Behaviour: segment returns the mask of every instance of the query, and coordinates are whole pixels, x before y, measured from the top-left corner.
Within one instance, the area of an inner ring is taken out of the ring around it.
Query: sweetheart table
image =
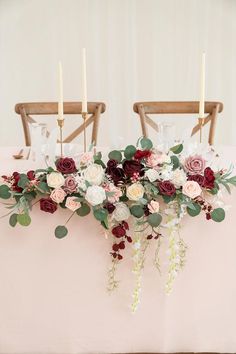
[[[66,220],[65,211],[59,210],[53,216],[40,212],[37,206],[33,212],[32,224],[27,229],[18,225],[13,229],[8,223],[8,218],[0,218],[0,353],[28,353],[32,354],[41,353],[69,354],[82,353],[185,352],[236,352],[236,283],[235,279],[236,259],[236,190],[232,191],[233,196],[224,198],[232,206],[227,213],[226,219],[223,223],[206,222],[202,216],[194,218],[186,217],[181,231],[183,238],[188,245],[186,266],[176,279],[172,293],[167,296],[164,291],[165,279],[153,267],[151,257],[147,259],[142,285],[141,303],[136,313],[132,314],[130,309],[131,297],[135,279],[131,271],[131,259],[127,256],[120,264],[117,275],[121,280],[119,287],[113,294],[109,295],[106,290],[106,278],[110,260],[109,254],[111,243],[104,236],[98,222],[90,215],[84,218],[73,218],[69,225],[70,232],[67,238],[59,240],[54,237],[54,229],[62,219]],[[36,167],[30,160],[15,161],[11,157],[13,149],[0,148],[0,175],[10,173],[16,170],[25,171]],[[228,167],[230,161],[236,164],[236,147],[219,147],[221,166]],[[4,206],[0,204],[0,216],[6,213]]]

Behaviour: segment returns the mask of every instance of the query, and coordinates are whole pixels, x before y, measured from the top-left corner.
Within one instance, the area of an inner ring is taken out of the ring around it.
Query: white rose
[[[77,175],[75,178],[77,185],[78,189],[82,189],[82,191],[86,191],[87,188],[86,185],[84,177],[80,176]]]
[[[159,212],[159,208],[160,208],[159,202],[152,200],[148,205],[148,210],[149,208],[150,213],[157,213]]]
[[[164,165],[161,169],[159,173],[161,179],[166,180],[171,180],[173,172],[172,167],[173,169],[172,165],[166,165],[168,164]]]
[[[74,212],[81,207],[81,203],[77,201],[77,197],[67,197],[65,205],[67,208]]]
[[[89,186],[86,193],[85,198],[89,203],[93,206],[100,204],[106,199],[106,195],[105,191],[102,187],[94,185],[95,186]]]
[[[201,188],[197,182],[193,181],[187,181],[183,186],[183,188],[182,193],[193,199],[197,197],[201,194],[202,191]]]
[[[66,195],[65,191],[61,188],[57,188],[55,189],[51,192],[50,197],[54,202],[58,203],[62,203],[64,199],[66,196]]]
[[[145,176],[149,179],[150,182],[152,182],[156,181],[159,177],[159,173],[154,169],[150,169],[145,172]]]
[[[99,185],[102,183],[104,176],[104,171],[101,165],[95,164],[93,164],[89,166],[84,171],[84,176],[85,180],[89,182],[90,184],[95,185]]]
[[[184,185],[187,180],[186,174],[184,170],[180,169],[176,169],[176,171],[175,169],[172,175],[172,179],[171,180],[174,185],[177,188],[179,188]]]
[[[143,185],[139,183],[135,183],[131,185],[127,188],[126,194],[129,199],[134,201],[138,201],[139,199],[143,197],[144,191],[145,191]]]
[[[116,204],[115,205],[116,208],[113,213],[113,217],[114,217],[116,221],[121,221],[126,220],[128,219],[130,215],[130,211],[126,204],[122,202],[120,202]]]
[[[59,188],[64,185],[64,182],[65,180],[62,174],[58,172],[52,172],[48,175],[47,176],[47,183],[49,187],[55,188]]]

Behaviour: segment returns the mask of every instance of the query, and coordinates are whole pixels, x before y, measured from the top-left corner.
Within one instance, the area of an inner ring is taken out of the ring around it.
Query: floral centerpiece
[[[152,142],[147,138],[140,138],[135,146],[129,145],[123,150],[115,150],[110,152],[106,164],[102,158],[102,154],[89,152],[82,154],[76,163],[71,157],[60,158],[55,162],[55,166],[24,173],[15,172],[10,176],[2,176],[3,182],[0,188],[0,199],[11,199],[9,223],[13,228],[17,224],[28,226],[31,221],[30,214],[33,206],[39,205],[41,211],[53,214],[60,208],[65,208],[71,210],[71,215],[64,225],[58,225],[55,230],[55,235],[59,240],[68,235],[68,221],[73,217],[84,217],[90,213],[99,221],[112,242],[110,253],[112,264],[109,270],[108,289],[113,291],[118,285],[115,274],[117,266],[124,256],[124,249],[130,244],[132,248],[134,264],[133,271],[136,275],[136,284],[133,295],[132,311],[135,311],[139,302],[142,270],[144,265],[145,253],[150,242],[156,242],[156,248],[154,260],[156,267],[160,267],[158,254],[163,236],[168,237],[169,247],[169,268],[167,277],[166,288],[167,294],[171,291],[173,281],[185,262],[186,245],[179,235],[179,229],[182,218],[187,214],[194,217],[203,212],[207,221],[222,222],[225,217],[225,209],[217,204],[222,186],[230,193],[230,185],[236,185],[236,176],[232,176],[232,169],[214,171],[203,156],[195,153],[189,155],[183,154],[183,144],[176,145],[166,152],[154,148]]]

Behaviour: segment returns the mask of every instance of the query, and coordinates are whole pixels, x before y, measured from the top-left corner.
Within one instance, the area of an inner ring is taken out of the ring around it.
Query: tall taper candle
[[[205,96],[205,53],[202,53],[201,71],[200,86],[200,94],[199,111],[199,118],[204,118],[204,114]]]
[[[82,90],[82,111],[83,113],[87,113],[87,86],[86,69],[86,50],[87,49],[83,48],[82,53],[82,81],[83,85]]]
[[[58,120],[62,120],[64,119],[63,114],[63,80],[62,65],[60,61],[58,65],[59,71],[59,93],[58,110]]]

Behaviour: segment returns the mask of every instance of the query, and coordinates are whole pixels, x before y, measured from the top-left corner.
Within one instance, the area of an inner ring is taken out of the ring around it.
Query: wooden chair
[[[30,129],[29,125],[36,122],[30,115],[58,115],[58,102],[34,102],[32,103],[20,103],[16,104],[15,108],[15,112],[21,116],[22,123],[24,132],[25,142],[26,146],[31,146],[31,142]],[[95,146],[97,143],[98,128],[99,122],[100,114],[104,113],[106,108],[105,104],[100,102],[95,102],[93,103],[88,103],[88,116],[86,120],[86,127],[93,123],[91,141]],[[63,106],[64,108],[64,115],[76,115],[74,114],[81,115],[82,113],[82,102],[64,102]],[[79,127],[75,129],[72,133],[63,140],[64,143],[69,143],[84,131],[84,121]]]
[[[156,114],[197,114],[199,111],[199,102],[138,102],[133,104],[133,109],[135,113],[139,114],[142,129],[142,133],[144,137],[148,136],[147,128],[147,124],[157,131],[158,131],[158,125],[147,115]],[[211,146],[214,142],[215,131],[216,127],[216,121],[218,113],[222,112],[223,108],[223,104],[219,102],[205,102],[205,113],[209,115],[207,115],[204,121],[203,126],[210,122],[208,141]],[[200,129],[200,125],[199,123],[194,126],[192,130],[191,136],[197,133]]]

